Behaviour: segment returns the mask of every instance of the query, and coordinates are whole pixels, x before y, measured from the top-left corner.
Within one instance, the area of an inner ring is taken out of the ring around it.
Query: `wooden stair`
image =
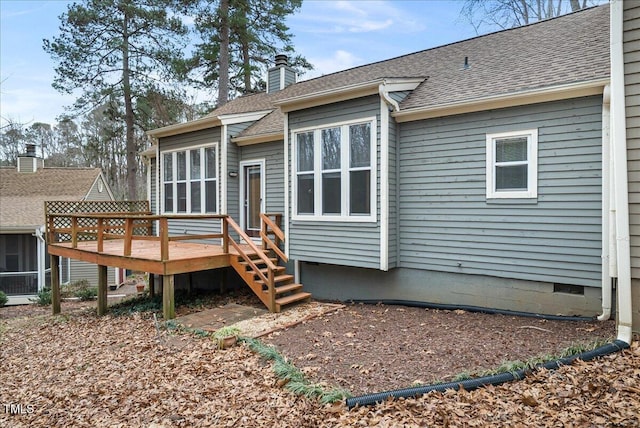
[[[230,238],[231,244],[239,254],[230,254],[230,264],[239,275],[271,312],[280,312],[283,306],[310,300],[312,294],[302,290],[302,284],[295,283],[294,276],[286,273],[286,267],[279,265],[280,261],[288,261],[279,245],[284,240],[284,234],[279,227],[279,216],[274,223],[270,218],[273,214],[261,214],[263,221],[263,228],[261,234],[263,241],[262,248],[258,248],[243,232],[231,218],[226,219],[229,226],[236,231],[245,242],[252,248],[252,252],[242,251],[235,241]],[[274,236],[275,240],[270,239],[270,235]]]

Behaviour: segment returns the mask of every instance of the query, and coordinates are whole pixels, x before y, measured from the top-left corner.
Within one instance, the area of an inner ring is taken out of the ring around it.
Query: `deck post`
[[[97,315],[102,316],[106,314],[107,310],[107,281],[108,283],[107,274],[107,266],[99,265],[98,268],[98,284],[97,307]]]
[[[60,259],[59,256],[54,255],[50,255],[51,279],[51,287],[52,307],[52,311],[54,315],[61,313],[60,294],[60,278],[59,263]]]
[[[164,261],[168,260],[169,256],[169,252],[168,221],[166,217],[162,217],[159,221],[160,231],[161,253],[161,260]]]
[[[163,275],[163,317],[165,321],[171,319],[175,319],[175,309],[174,286],[174,275]]]
[[[151,298],[155,297],[155,279],[154,274],[149,272],[148,275],[148,280],[149,294]]]

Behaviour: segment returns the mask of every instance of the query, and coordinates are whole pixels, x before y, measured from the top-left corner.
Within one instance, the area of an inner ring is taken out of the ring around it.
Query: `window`
[[[208,146],[188,150],[164,152],[162,156],[162,179],[164,192],[163,199],[163,213],[217,213],[217,146]]]
[[[486,134],[486,154],[487,158],[486,165],[487,179],[486,194],[487,198],[537,198],[537,145],[538,133],[537,129],[515,132],[492,134]]]
[[[375,154],[372,130],[375,122],[371,120],[366,122],[345,124],[294,133],[294,156],[295,176],[294,189],[295,219],[312,219],[370,221],[375,221],[375,178]]]

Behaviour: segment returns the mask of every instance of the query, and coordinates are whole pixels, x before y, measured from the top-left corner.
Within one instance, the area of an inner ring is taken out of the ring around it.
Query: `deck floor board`
[[[228,253],[224,252],[222,246],[209,243],[199,243],[179,241],[173,241],[169,243],[169,260],[161,261],[160,242],[152,240],[133,240],[131,244],[131,255],[124,256],[124,239],[112,239],[104,241],[102,252],[98,252],[97,241],[79,241],[74,249],[70,242],[48,244],[49,254],[85,261],[105,266],[112,266],[166,275],[212,269],[229,266],[229,255],[238,254],[231,246]],[[247,253],[252,254],[250,247],[244,243],[243,250]]]

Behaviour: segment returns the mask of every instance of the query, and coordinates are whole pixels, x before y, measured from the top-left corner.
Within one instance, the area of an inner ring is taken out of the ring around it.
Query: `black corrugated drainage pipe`
[[[517,371],[461,381],[412,387],[353,397],[346,399],[346,405],[350,409],[356,406],[372,405],[383,402],[389,398],[415,398],[432,391],[444,392],[449,389],[458,390],[463,387],[467,391],[490,385],[497,385],[508,382],[524,379],[532,369],[522,369]],[[472,312],[480,312],[494,314],[501,314],[527,316],[545,319],[579,321],[591,320],[595,318],[583,317],[574,317],[552,316],[512,311],[499,310],[470,306],[445,305],[411,301],[389,300],[359,300],[354,303],[399,305],[451,310],[460,309]],[[570,364],[577,359],[587,361],[629,348],[629,344],[620,340],[616,340],[610,343],[593,350],[537,365],[533,370],[540,368],[554,370],[561,366]]]
[[[511,381],[524,379],[530,370],[521,369],[517,371],[461,381],[413,387],[404,389],[400,389],[349,398],[345,401],[349,409],[357,406],[373,405],[384,401],[390,398],[415,398],[432,391],[444,392],[449,389],[458,390],[462,388],[468,391],[489,385],[497,385]],[[554,370],[563,365],[567,365],[577,359],[587,361],[629,348],[629,344],[620,340],[616,340],[611,343],[593,350],[538,365],[536,368],[542,368]]]
[[[386,300],[349,300],[349,302],[367,304],[373,305],[377,304],[394,305],[399,305],[411,307],[417,307],[429,309],[452,310],[464,310],[470,312],[476,312],[490,314],[513,315],[513,316],[530,317],[541,319],[568,321],[595,321],[597,317],[568,316],[541,314],[526,312],[487,308],[478,306],[462,305],[443,304],[415,301],[399,300],[390,299]]]

